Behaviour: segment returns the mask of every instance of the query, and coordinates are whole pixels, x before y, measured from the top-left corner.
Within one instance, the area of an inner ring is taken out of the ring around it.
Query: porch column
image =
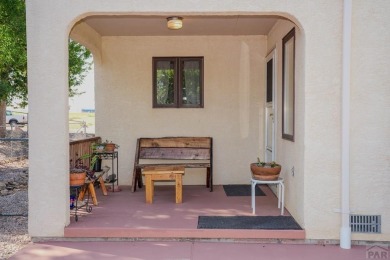
[[[69,168],[68,107],[68,39],[66,23],[60,18],[52,19],[56,12],[47,8],[42,10],[42,5],[38,4],[33,1],[26,1],[28,57],[29,119],[29,189],[28,193],[29,201],[29,234],[33,237],[50,237],[63,236],[65,227],[69,221]]]
[[[344,249],[350,249],[351,247],[350,209],[350,144],[350,91],[351,47],[352,17],[352,0],[344,0],[343,33],[343,40],[342,81],[342,99],[341,103],[342,107],[341,114],[342,112],[342,128],[341,151],[341,216],[340,239],[340,247]]]

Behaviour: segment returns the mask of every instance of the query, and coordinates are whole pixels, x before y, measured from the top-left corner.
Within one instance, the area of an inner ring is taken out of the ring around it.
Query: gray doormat
[[[251,196],[251,185],[223,185],[224,190],[226,195],[229,196]],[[256,185],[255,190],[256,197],[257,196],[265,196],[265,193],[260,189],[258,185]]]
[[[289,216],[199,216],[197,229],[255,229],[278,230],[302,230],[293,217]]]

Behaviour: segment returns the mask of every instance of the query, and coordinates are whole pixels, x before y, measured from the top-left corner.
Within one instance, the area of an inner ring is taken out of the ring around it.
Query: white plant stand
[[[281,210],[281,215],[285,214],[284,213],[284,179],[280,177],[276,180],[259,180],[252,177],[251,182],[251,200],[252,214],[255,214],[255,188],[257,184],[276,184],[278,187],[278,206]]]

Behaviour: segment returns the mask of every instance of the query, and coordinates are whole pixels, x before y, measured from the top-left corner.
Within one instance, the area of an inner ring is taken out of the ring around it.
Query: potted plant
[[[119,148],[119,145],[116,144],[111,141],[106,140],[104,143],[105,147],[104,150],[107,152],[114,152],[115,150],[115,149]]]
[[[70,160],[70,173],[69,178],[70,186],[80,186],[84,185],[87,173],[87,171],[82,167],[82,163],[81,158],[79,158],[76,160],[74,165],[72,164],[72,160]]]
[[[82,160],[85,159],[90,158],[90,164],[89,168],[85,166],[82,167],[87,170],[87,171],[91,176],[96,172],[102,171],[101,168],[101,161],[102,163],[101,155],[93,153],[94,154],[85,154],[79,158]]]
[[[257,159],[257,163],[252,163],[250,166],[253,177],[260,180],[277,180],[280,174],[281,169],[281,165],[275,162],[271,162],[265,163],[267,162],[262,162],[258,157]]]
[[[96,153],[100,153],[104,152],[105,146],[105,144],[103,143],[92,143],[91,146],[93,152]]]

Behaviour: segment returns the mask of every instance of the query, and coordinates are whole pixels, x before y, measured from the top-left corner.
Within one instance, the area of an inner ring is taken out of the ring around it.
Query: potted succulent
[[[94,175],[95,171],[99,171],[96,169],[96,165],[100,158],[100,160],[101,160],[99,155],[84,154],[84,155],[78,158],[73,165],[72,160],[70,160],[70,186],[80,186],[84,185],[86,178],[87,177],[91,179],[94,179]],[[83,164],[83,160],[89,158],[91,158],[89,167]]]
[[[261,161],[260,158],[257,158],[257,163],[252,163],[250,166],[253,177],[260,180],[277,180],[280,174],[281,169],[281,165],[275,162],[270,162],[266,163]]]
[[[105,142],[97,143],[93,143],[92,146],[92,150],[94,153],[98,153],[111,152],[115,151],[115,149],[119,148],[119,145],[116,144],[111,141],[106,140]]]
[[[72,160],[70,160],[70,173],[69,178],[70,186],[80,186],[84,185],[87,173],[86,168],[85,170],[82,166],[82,159],[80,158],[78,158],[75,162],[74,166],[72,163]]]
[[[106,140],[103,144],[105,145],[104,151],[105,150],[107,152],[114,152],[115,150],[115,149],[119,148],[119,145],[116,144],[111,141]]]
[[[105,144],[103,143],[92,143],[91,147],[93,152],[100,153],[104,152],[105,146]]]

